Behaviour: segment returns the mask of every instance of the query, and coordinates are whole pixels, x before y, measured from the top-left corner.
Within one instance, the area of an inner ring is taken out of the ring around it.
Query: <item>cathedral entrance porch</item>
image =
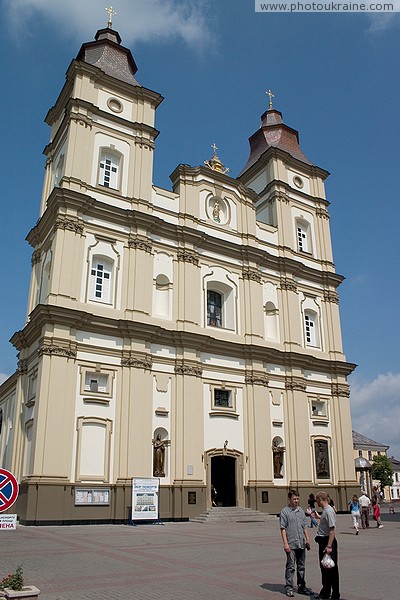
[[[230,507],[234,506],[245,507],[244,486],[244,475],[243,454],[236,450],[225,447],[210,449],[204,453],[204,464],[206,471],[207,499],[207,509],[212,508],[212,496],[211,491],[213,485],[217,494],[215,501],[216,505],[222,507]]]

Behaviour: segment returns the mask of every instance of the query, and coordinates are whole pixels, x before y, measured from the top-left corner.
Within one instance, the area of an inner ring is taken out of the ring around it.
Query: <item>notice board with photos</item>
[[[160,482],[159,478],[132,478],[132,521],[146,520],[159,521],[159,492]]]

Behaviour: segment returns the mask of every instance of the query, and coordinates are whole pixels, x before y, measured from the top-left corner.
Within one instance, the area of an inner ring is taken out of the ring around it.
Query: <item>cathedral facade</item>
[[[182,520],[197,516],[212,505],[211,489],[217,490],[217,504],[252,508],[276,514],[286,502],[288,487],[299,487],[303,497],[320,489],[329,491],[339,509],[345,509],[350,495],[358,488],[354,468],[348,377],[354,368],[343,355],[337,289],[343,278],[335,272],[324,183],[328,173],[310,162],[300,149],[297,131],[284,124],[281,113],[270,106],[262,116],[261,128],[250,138],[250,158],[238,177],[230,178],[216,153],[202,166],[179,165],[171,175],[172,192],[153,184],[153,159],[156,137],[155,112],[163,97],[137,83],[135,60],[111,26],[97,32],[94,42],[85,43],[68,69],[64,86],[45,120],[51,128],[40,217],[26,238],[33,248],[27,324],[10,339],[19,353],[18,370],[0,387],[0,455],[2,466],[16,474],[21,487],[16,509],[23,524],[127,522],[132,512],[132,478],[159,480],[160,518],[166,520]]]

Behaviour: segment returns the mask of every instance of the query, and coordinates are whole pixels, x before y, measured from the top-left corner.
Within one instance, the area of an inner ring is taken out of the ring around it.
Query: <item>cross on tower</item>
[[[269,109],[273,109],[272,98],[274,98],[274,95],[271,90],[267,90],[269,91],[265,92],[269,97]]]
[[[109,8],[105,8],[109,15],[107,26],[108,28],[112,28],[112,19],[114,15],[116,15],[118,14],[114,11],[112,6],[107,7]]]
[[[214,155],[216,154],[216,150],[218,150],[218,148],[214,142],[211,146],[213,148],[214,154]]]

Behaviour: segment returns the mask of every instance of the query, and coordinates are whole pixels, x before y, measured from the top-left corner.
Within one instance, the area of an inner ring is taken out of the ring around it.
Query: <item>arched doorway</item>
[[[228,455],[219,455],[211,458],[211,482],[217,493],[216,501],[218,506],[237,506],[236,493],[236,458]]]

